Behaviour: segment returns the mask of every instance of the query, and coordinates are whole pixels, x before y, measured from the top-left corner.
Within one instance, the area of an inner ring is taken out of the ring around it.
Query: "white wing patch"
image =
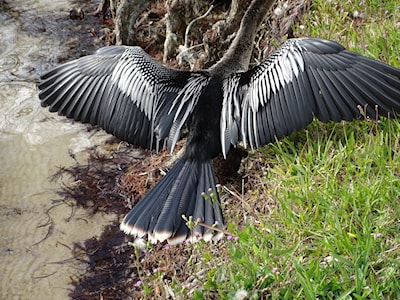
[[[131,59],[131,55],[130,52],[126,51],[117,64],[114,69],[111,77],[111,81],[116,84],[123,93],[129,96],[136,105],[144,112],[146,116],[150,118],[153,112],[153,107],[156,106],[153,99],[158,99],[157,94],[156,85],[151,83],[150,77],[154,80],[154,76],[149,73],[153,71],[150,66],[146,64],[147,69],[142,68],[140,61]]]
[[[220,124],[221,128],[221,142],[223,155],[225,156],[229,150],[230,144],[235,145],[237,141],[241,138],[246,147],[248,142],[253,149],[260,146],[259,135],[259,113],[260,106],[270,105],[275,95],[283,88],[302,72],[304,72],[304,62],[301,54],[302,48],[296,41],[289,40],[274,54],[266,61],[249,72],[253,72],[247,83],[241,85],[239,82],[243,74],[236,74],[224,80],[223,87],[224,98]],[[270,129],[264,128],[265,132]]]
[[[239,100],[241,95],[238,94],[240,93],[239,86],[240,74],[234,74],[232,77],[226,78],[223,82],[223,101],[220,124],[220,134],[222,150],[223,155],[226,159],[226,155],[228,152],[231,144],[234,145],[236,144],[239,138],[239,132],[241,109]]]

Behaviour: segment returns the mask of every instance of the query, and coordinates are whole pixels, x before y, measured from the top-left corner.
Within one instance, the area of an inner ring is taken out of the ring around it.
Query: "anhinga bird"
[[[240,28],[231,46],[221,60],[209,69],[192,72],[170,69],[153,60],[139,47],[114,46],[102,48],[94,54],[69,62],[54,69],[42,76],[39,86],[42,106],[49,106],[51,111],[75,120],[99,126],[124,141],[147,148],[156,149],[166,146],[173,150],[183,127],[188,126],[188,135],[184,154],[166,175],[126,216],[121,225],[122,231],[140,237],[147,234],[149,239],[154,242],[167,240],[171,243],[181,242],[197,231],[206,239],[219,238],[220,234],[213,235],[212,225],[222,229],[223,221],[211,160],[220,153],[226,156],[229,150],[239,142],[254,148],[273,142],[307,126],[316,117],[323,122],[344,120],[349,121],[360,116],[359,106],[365,109],[367,115],[375,117],[377,105],[382,116],[400,113],[400,69],[349,51],[333,41],[314,38],[289,39],[269,59],[248,71],[249,63],[256,31],[274,1],[253,0],[243,18]],[[182,215],[207,225],[189,229]],[[215,194],[210,201],[203,192]]]

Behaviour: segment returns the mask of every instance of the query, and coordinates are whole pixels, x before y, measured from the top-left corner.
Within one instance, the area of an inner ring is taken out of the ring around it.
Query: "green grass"
[[[191,257],[186,266],[198,283],[190,286],[174,279],[170,285],[176,296],[199,299],[400,299],[400,120],[382,120],[333,124],[313,123],[306,129],[254,153],[249,160],[258,175],[253,181],[260,184],[244,195],[242,208],[238,209],[241,201],[235,199],[228,201],[223,210],[227,211],[228,231],[235,237],[215,245],[200,242],[191,245]],[[332,39],[340,42],[349,49],[400,67],[400,14],[397,0],[377,1],[331,1],[315,0],[311,11],[302,20],[303,28],[296,24],[295,31],[296,36],[312,36]],[[352,17],[355,10],[366,15],[361,19]],[[147,280],[162,281],[162,273]],[[267,210],[262,203],[270,203]],[[150,295],[149,285],[144,287]]]
[[[264,220],[275,227],[271,230],[272,253],[287,252],[279,261],[278,268],[282,268],[280,282],[294,282],[282,289],[276,298],[294,297],[293,291],[298,291],[299,295],[307,299],[324,298],[337,299],[349,294],[353,298],[398,298],[400,294],[399,232],[400,200],[400,155],[399,151],[400,127],[398,122],[382,121],[375,135],[369,133],[372,128],[366,128],[365,124],[345,124],[322,126],[314,124],[306,134],[304,140],[287,139],[271,147],[265,153],[267,159],[276,165],[270,169],[266,179],[273,194],[279,202],[271,217]]]
[[[383,1],[379,0],[341,1],[331,1],[315,0],[310,13],[303,19],[301,25],[305,27],[300,29],[300,24],[296,24],[295,31],[297,36],[309,36],[320,37],[334,40],[339,42],[347,48],[351,50],[373,58],[377,58],[385,62],[398,67],[400,66],[400,14],[398,2],[394,0]],[[355,12],[363,18],[354,18]]]

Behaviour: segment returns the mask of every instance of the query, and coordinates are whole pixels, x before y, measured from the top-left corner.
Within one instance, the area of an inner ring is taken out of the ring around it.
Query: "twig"
[[[211,11],[214,7],[212,4],[205,14],[194,19],[190,22],[186,28],[185,35],[185,42],[184,44],[186,50],[188,47],[188,37],[191,26],[197,21],[202,19],[206,17]]]

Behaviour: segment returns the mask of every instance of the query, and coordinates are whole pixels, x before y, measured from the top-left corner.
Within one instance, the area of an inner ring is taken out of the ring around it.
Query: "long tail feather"
[[[203,236],[205,240],[218,239],[222,237],[221,231],[216,231],[212,229],[202,226],[202,224],[219,229],[223,229],[223,220],[218,193],[216,187],[215,176],[211,161],[204,162],[191,160],[181,159],[176,164],[158,184],[128,213],[122,222],[120,228],[125,232],[134,236],[141,237],[147,234],[150,241],[154,242],[167,240],[171,244],[179,243],[194,235],[199,236]],[[191,220],[194,222],[187,222]]]

